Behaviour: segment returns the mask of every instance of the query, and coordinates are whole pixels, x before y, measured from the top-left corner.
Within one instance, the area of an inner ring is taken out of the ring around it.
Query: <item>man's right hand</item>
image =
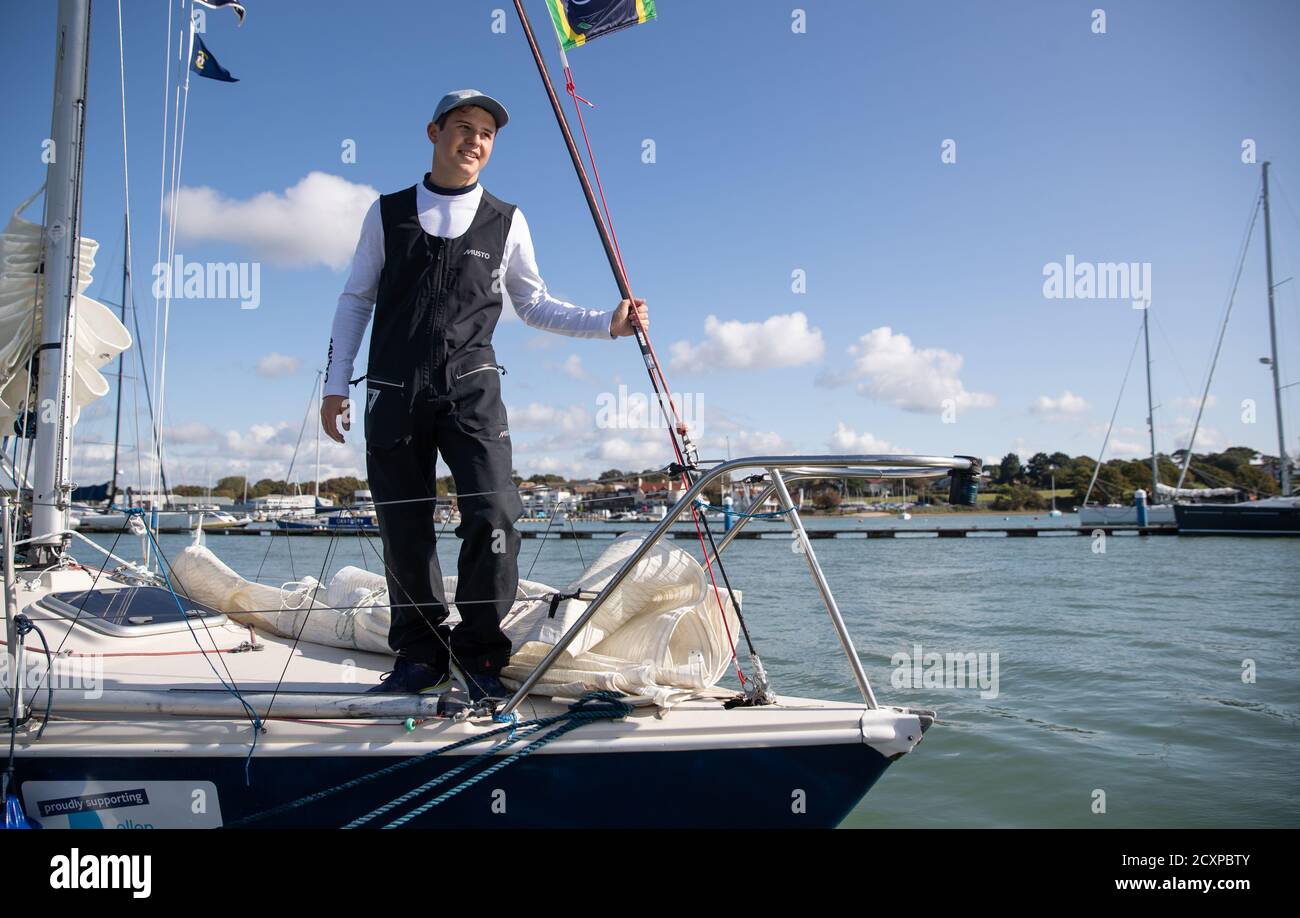
[[[333,395],[324,396],[321,409],[321,420],[324,431],[332,439],[340,443],[344,443],[344,437],[338,426],[338,418],[342,416],[342,431],[350,431],[350,400],[347,396]]]

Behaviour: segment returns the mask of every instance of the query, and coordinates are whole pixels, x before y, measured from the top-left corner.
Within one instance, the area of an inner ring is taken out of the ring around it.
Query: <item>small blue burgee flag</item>
[[[196,34],[194,38],[194,48],[189,68],[201,76],[220,81],[229,82],[239,81],[220,65],[204,44],[200,36]]]

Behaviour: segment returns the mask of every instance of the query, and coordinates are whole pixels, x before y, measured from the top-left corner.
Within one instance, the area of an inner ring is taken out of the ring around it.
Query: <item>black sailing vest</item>
[[[480,203],[468,230],[456,239],[429,235],[420,224],[414,186],[379,198],[386,256],[378,283],[367,369],[366,435],[369,446],[388,446],[410,434],[410,413],[420,393],[453,398],[471,383],[494,392],[474,391],[472,401],[482,407],[469,421],[485,425],[504,415],[499,396],[499,378],[491,338],[503,307],[501,266],[515,207],[482,190]]]

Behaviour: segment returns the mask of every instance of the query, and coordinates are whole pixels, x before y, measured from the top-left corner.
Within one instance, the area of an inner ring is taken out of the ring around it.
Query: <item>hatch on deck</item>
[[[91,629],[115,636],[137,636],[186,630],[190,627],[186,620],[201,627],[226,623],[226,614],[160,587],[136,586],[119,589],[97,589],[49,594],[40,601],[40,605]]]

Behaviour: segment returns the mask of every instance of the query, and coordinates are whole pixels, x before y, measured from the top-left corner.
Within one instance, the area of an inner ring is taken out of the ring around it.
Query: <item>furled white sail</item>
[[[738,617],[724,592],[725,625],[702,567],[689,553],[661,542],[650,550],[580,632],[534,690],[535,694],[571,697],[593,689],[608,689],[651,700],[663,707],[716,684],[727,671],[731,657],[730,635],[738,633]],[[313,643],[389,654],[387,639],[390,618],[385,581],[381,575],[351,567],[340,569],[326,587],[311,579],[278,587],[249,582],[225,565],[208,548],[194,544],[181,551],[172,562],[177,587],[192,598],[256,628]],[[560,601],[552,618],[550,596],[558,591],[546,584],[523,580],[516,601],[501,627],[512,642],[512,659],[501,675],[508,680],[521,681],[576,622],[590,602],[582,598]],[[613,541],[585,573],[562,592],[594,592],[602,589],[641,542],[641,535],[626,534]],[[446,577],[446,596],[455,596],[456,577]]]
[[[33,199],[28,199],[14,212],[0,237],[0,429],[6,434],[12,433],[15,419],[24,409],[31,389],[27,365],[40,340],[42,287],[42,227],[18,216]],[[131,335],[109,308],[83,294],[91,282],[98,243],[83,235],[80,243],[72,401],[74,424],[82,408],[108,392],[110,386],[98,370],[131,345]]]
[[[1161,483],[1156,484],[1157,493],[1164,498],[1191,499],[1198,499],[1218,497],[1233,497],[1239,493],[1239,489],[1233,488],[1177,488]]]

